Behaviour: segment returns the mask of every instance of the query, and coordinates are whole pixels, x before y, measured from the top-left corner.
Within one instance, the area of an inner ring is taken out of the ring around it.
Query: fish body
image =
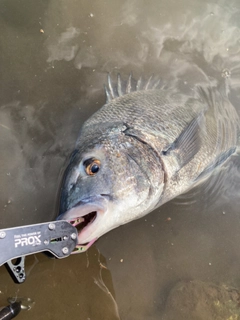
[[[143,85],[141,80],[134,84],[131,76],[125,88],[120,78],[115,89],[109,79],[107,94],[107,103],[87,120],[82,127],[75,149],[66,172],[62,188],[60,215],[59,219],[63,219],[75,221],[80,217],[79,224],[82,228],[77,238],[80,244],[88,243],[114,228],[145,215],[168,201],[192,188],[211,174],[215,168],[220,167],[231,155],[235,153],[239,142],[239,117],[226,95],[216,88],[197,88],[195,95],[191,96],[176,90],[158,88],[158,83],[149,81]]]

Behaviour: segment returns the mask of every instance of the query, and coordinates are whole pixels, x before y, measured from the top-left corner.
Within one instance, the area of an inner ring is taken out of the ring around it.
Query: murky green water
[[[57,214],[57,199],[62,173],[68,157],[73,148],[81,124],[104,103],[103,85],[109,71],[113,76],[120,72],[125,77],[132,71],[136,78],[142,75],[159,74],[166,85],[191,92],[196,84],[208,83],[214,85],[224,76],[230,76],[230,99],[239,112],[240,66],[240,1],[202,1],[198,0],[170,1],[163,0],[139,1],[135,0],[123,1],[59,1],[1,0],[0,5],[0,188],[1,228],[53,220]],[[181,281],[194,280],[239,288],[240,240],[240,215],[239,208],[240,166],[236,157],[231,164],[217,177],[188,195],[172,201],[144,218],[112,231],[104,236],[86,253],[73,256],[63,260],[52,260],[43,255],[27,258],[27,281],[20,285],[14,284],[4,267],[0,267],[0,306],[7,305],[7,297],[28,297],[36,301],[30,311],[22,311],[18,319],[30,319],[133,320],[182,319],[183,302],[169,302],[169,292]],[[195,315],[189,310],[185,319],[211,319],[202,303]],[[207,297],[199,294],[198,299],[202,301]],[[219,300],[214,296],[216,306]]]

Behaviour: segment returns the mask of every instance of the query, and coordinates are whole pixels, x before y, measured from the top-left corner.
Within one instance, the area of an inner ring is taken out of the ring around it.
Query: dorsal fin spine
[[[114,91],[112,85],[111,78],[109,74],[108,75],[108,85],[110,92],[112,100],[113,99],[115,95],[114,96]]]
[[[146,81],[141,77],[140,77],[137,82],[133,77],[131,72],[126,82],[122,81],[120,74],[117,75],[117,81],[116,85],[113,85],[113,83],[111,79],[110,74],[108,74],[107,82],[107,86],[104,86],[105,91],[106,95],[106,103],[107,103],[116,98],[135,91],[146,90],[155,89],[159,88],[160,80],[160,79],[153,80],[153,75]]]
[[[130,93],[132,88],[131,84],[132,80],[132,73],[130,73],[128,80],[126,89],[126,93]]]
[[[106,97],[106,103],[109,103],[112,99],[108,90],[107,86],[105,84],[104,86]]]
[[[122,96],[123,94],[122,90],[122,86],[121,77],[119,73],[118,72],[117,79],[117,91],[119,96]]]

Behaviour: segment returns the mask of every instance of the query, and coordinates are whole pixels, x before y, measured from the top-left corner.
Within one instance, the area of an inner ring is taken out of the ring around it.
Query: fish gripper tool
[[[0,230],[0,266],[6,263],[7,268],[15,282],[21,283],[25,281],[26,277],[24,264],[25,260],[25,256],[46,251],[58,258],[64,258],[69,256],[74,250],[77,247],[78,235],[77,229],[69,222],[64,220],[50,222],[30,225],[4,229]]]

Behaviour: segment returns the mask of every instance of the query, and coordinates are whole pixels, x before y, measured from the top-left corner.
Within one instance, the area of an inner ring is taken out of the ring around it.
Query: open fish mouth
[[[107,210],[107,199],[101,196],[97,196],[97,197],[86,199],[79,202],[73,207],[58,217],[58,220],[66,220],[70,222],[73,226],[77,228],[78,232],[78,245],[86,245],[91,242],[91,244],[98,239],[98,229],[99,225],[102,221],[104,214]]]
[[[92,223],[93,223],[97,216],[97,212],[95,211],[93,212],[87,214],[87,215],[80,217],[78,217],[74,219],[69,221],[74,227],[76,227],[79,233],[88,225]]]
[[[88,244],[87,240],[83,243],[84,240],[82,240],[82,233],[88,228],[92,225],[97,217],[98,213],[97,211],[94,211],[82,216],[68,220],[78,231],[78,244],[82,245],[86,245]],[[94,240],[96,240],[95,238]]]

